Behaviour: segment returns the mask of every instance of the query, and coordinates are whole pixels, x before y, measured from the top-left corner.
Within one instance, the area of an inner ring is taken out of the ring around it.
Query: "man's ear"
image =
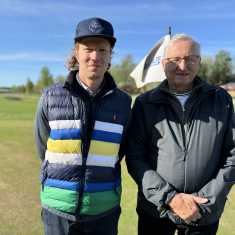
[[[161,65],[162,63],[163,68],[165,68],[166,61],[163,57],[161,60]]]
[[[199,66],[201,66],[202,62],[201,56],[200,55],[199,62]]]
[[[79,46],[76,44],[74,48],[74,55],[78,62],[78,52]]]
[[[113,52],[111,50],[111,52],[108,63],[107,69],[108,71],[111,67],[111,64]]]

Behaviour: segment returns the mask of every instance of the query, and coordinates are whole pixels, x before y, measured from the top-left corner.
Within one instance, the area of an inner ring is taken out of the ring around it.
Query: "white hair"
[[[165,48],[164,51],[164,56],[163,54],[164,59],[166,57],[166,53],[169,47],[171,47],[174,42],[179,40],[186,41],[191,41],[197,54],[200,55],[200,44],[190,36],[186,34],[182,33],[178,34],[175,34],[170,40],[168,44]]]

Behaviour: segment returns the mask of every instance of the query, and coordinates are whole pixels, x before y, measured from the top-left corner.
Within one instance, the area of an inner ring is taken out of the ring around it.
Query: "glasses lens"
[[[181,57],[177,57],[167,58],[167,60],[168,62],[173,64],[178,65],[184,60],[187,65],[193,65],[197,63],[199,58],[199,56],[195,55],[189,55],[191,56]]]

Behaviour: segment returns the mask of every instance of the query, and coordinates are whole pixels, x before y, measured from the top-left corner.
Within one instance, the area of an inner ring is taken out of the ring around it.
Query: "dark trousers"
[[[177,235],[215,235],[217,231],[219,223],[219,222],[206,226],[199,226],[175,225],[171,220],[167,219],[162,219],[153,217],[147,214],[142,212],[138,212],[139,217],[138,224],[138,235],[174,235],[177,230]]]
[[[42,220],[44,224],[44,229],[45,235],[117,235],[118,233],[118,222],[120,214],[120,210],[112,214],[105,217],[100,218],[94,221],[80,222],[73,222],[61,217],[54,214],[44,209],[42,211]]]

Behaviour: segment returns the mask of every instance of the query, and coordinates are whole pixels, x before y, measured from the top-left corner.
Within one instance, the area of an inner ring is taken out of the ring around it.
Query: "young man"
[[[235,181],[235,129],[233,105],[231,97],[221,88],[212,86],[201,80],[197,75],[200,64],[200,45],[190,37],[186,35],[176,35],[171,40],[165,51],[163,64],[167,78],[156,88],[138,97],[135,102],[127,136],[128,141],[126,159],[129,172],[139,186],[137,210],[139,216],[138,231],[139,235],[155,234],[173,235],[177,229],[179,235],[215,235],[218,227],[220,217],[223,211],[227,195]]]
[[[131,100],[129,96],[117,88],[113,79],[107,71],[110,66],[112,51],[116,41],[111,24],[104,19],[96,18],[90,18],[80,22],[76,29],[74,54],[68,64],[71,70],[64,84],[57,84],[45,90],[40,100],[36,116],[36,124],[35,129],[36,139],[39,155],[42,161],[41,193],[42,215],[46,235],[69,235],[73,234],[80,235],[116,235],[120,211],[121,183],[120,161],[122,157],[120,146],[130,110]]]

